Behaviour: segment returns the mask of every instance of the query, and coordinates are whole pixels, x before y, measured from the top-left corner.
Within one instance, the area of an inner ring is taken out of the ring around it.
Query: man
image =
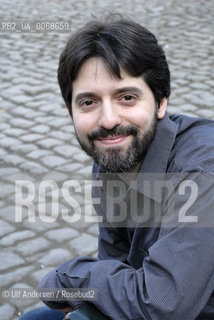
[[[98,216],[103,216],[103,222],[100,226],[98,259],[87,257],[76,258],[61,265],[45,277],[40,284],[39,288],[97,288],[97,299],[88,303],[81,301],[44,301],[48,306],[66,313],[84,305],[93,306],[110,319],[134,319],[173,320],[214,319],[214,311],[210,306],[214,289],[214,233],[212,216],[213,200],[214,134],[214,126],[212,121],[180,116],[167,116],[167,103],[170,92],[170,75],[165,55],[153,34],[134,22],[122,18],[105,22],[91,22],[74,34],[67,44],[60,57],[58,76],[60,88],[73,122],[77,138],[83,150],[94,159],[93,177],[102,182],[102,187],[93,189],[94,197],[100,197],[102,203],[95,205]],[[125,197],[117,206],[111,205],[115,197],[115,189],[109,181],[119,182]],[[44,315],[34,319],[61,319],[63,315],[44,308]]]

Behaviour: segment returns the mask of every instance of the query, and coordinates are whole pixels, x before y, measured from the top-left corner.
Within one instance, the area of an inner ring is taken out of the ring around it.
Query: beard
[[[154,137],[156,131],[157,121],[156,112],[149,127],[142,132],[139,128],[134,125],[125,126],[116,126],[110,130],[104,128],[100,128],[87,135],[87,141],[82,141],[76,131],[76,136],[79,143],[82,149],[101,167],[102,171],[106,172],[115,173],[125,173],[129,172],[133,169],[143,160],[148,149]],[[129,146],[124,149],[124,147],[116,146],[110,147],[106,149],[102,149],[97,147],[94,140],[100,138],[105,138],[109,136],[115,136],[117,135],[132,135],[133,138]]]

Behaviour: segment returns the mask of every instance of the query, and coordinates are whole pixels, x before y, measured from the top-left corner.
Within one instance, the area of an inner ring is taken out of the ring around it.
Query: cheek
[[[148,127],[153,123],[156,112],[155,110],[156,110],[155,104],[151,102],[141,106],[136,112],[131,115],[130,119],[132,119],[133,123],[140,128],[142,128],[143,129]]]
[[[88,118],[89,117],[85,117],[79,116],[78,115],[74,117],[73,120],[75,128],[76,131],[79,136],[83,138],[87,136],[90,131],[91,133],[92,129],[92,125]]]
[[[144,128],[150,125],[150,116],[149,116],[146,114],[141,112],[140,114],[140,112],[135,115],[130,115],[129,120],[129,122],[136,126],[137,127],[141,129],[142,128]]]

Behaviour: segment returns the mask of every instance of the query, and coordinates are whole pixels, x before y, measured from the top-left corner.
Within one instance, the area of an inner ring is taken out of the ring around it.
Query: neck
[[[124,181],[125,183],[130,184],[130,181],[135,179],[136,176],[139,171],[139,170],[141,166],[141,162],[139,162],[133,169],[126,173],[119,174],[120,179]]]

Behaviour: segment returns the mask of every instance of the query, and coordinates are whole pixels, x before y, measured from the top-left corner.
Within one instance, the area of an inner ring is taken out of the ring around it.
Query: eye
[[[93,102],[92,100],[84,100],[86,101],[82,101],[80,104],[80,106],[90,106],[94,103]]]
[[[85,99],[81,101],[80,100],[79,106],[80,110],[85,111],[83,112],[88,112],[93,110],[97,105],[97,101],[94,99]]]
[[[120,102],[124,104],[125,105],[131,106],[135,104],[137,101],[137,97],[132,95],[126,94],[128,95],[125,95],[121,97],[120,96],[120,100],[119,98]]]
[[[124,95],[124,100],[127,101],[129,101],[133,99],[134,97],[130,95],[126,95],[125,97]]]

